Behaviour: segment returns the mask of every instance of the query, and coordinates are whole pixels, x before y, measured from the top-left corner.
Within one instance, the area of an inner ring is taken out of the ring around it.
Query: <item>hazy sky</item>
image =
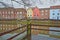
[[[60,5],[60,0],[29,0],[30,2],[31,5],[32,3],[32,7],[36,6],[40,8],[45,8],[49,7],[53,5]],[[24,5],[22,5],[13,1],[11,3],[11,0],[0,0],[0,2],[3,2],[7,5],[12,6],[13,3],[13,7],[16,8],[24,8]],[[0,7],[4,7],[4,5],[0,3]],[[21,3],[20,1],[22,0],[16,0]]]

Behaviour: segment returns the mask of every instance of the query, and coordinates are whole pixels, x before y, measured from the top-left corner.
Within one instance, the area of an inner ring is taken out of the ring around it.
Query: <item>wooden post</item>
[[[31,40],[31,24],[30,20],[27,20],[27,40]]]

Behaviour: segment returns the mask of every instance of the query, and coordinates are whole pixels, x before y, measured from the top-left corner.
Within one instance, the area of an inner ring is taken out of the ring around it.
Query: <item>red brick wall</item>
[[[50,10],[48,9],[40,9],[40,19],[49,19]]]

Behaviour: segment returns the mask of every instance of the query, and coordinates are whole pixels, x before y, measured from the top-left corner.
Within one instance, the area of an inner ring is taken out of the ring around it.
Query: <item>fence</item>
[[[26,40],[24,39],[31,40],[31,35],[33,34],[37,35],[38,34],[44,34],[52,36],[50,33],[50,31],[54,32],[52,31],[56,32],[60,32],[60,29],[59,31],[58,28],[60,28],[60,24],[59,26],[60,22],[60,21],[54,20],[44,20],[46,21],[42,20],[37,20],[39,21],[35,20],[27,20],[27,24],[25,25],[23,25],[20,27],[15,28],[10,30],[4,31],[0,33],[0,37],[7,34],[12,32],[18,30],[19,33],[13,36],[8,38],[7,40],[13,40],[13,39],[26,31],[27,31],[27,34],[20,40]],[[53,30],[49,28],[57,28],[57,29],[57,30],[53,29]],[[60,36],[57,37],[60,38]],[[12,24],[14,23],[13,21]],[[11,23],[6,23],[9,24]],[[2,24],[1,22],[0,24]],[[55,35],[54,37],[56,37]],[[24,20],[23,19],[23,21],[24,21]],[[10,25],[10,27],[11,27],[11,26]],[[23,30],[20,30],[21,29]]]

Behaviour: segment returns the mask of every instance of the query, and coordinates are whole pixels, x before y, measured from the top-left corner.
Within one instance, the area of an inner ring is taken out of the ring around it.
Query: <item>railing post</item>
[[[27,40],[31,40],[31,24],[30,20],[27,20]]]

